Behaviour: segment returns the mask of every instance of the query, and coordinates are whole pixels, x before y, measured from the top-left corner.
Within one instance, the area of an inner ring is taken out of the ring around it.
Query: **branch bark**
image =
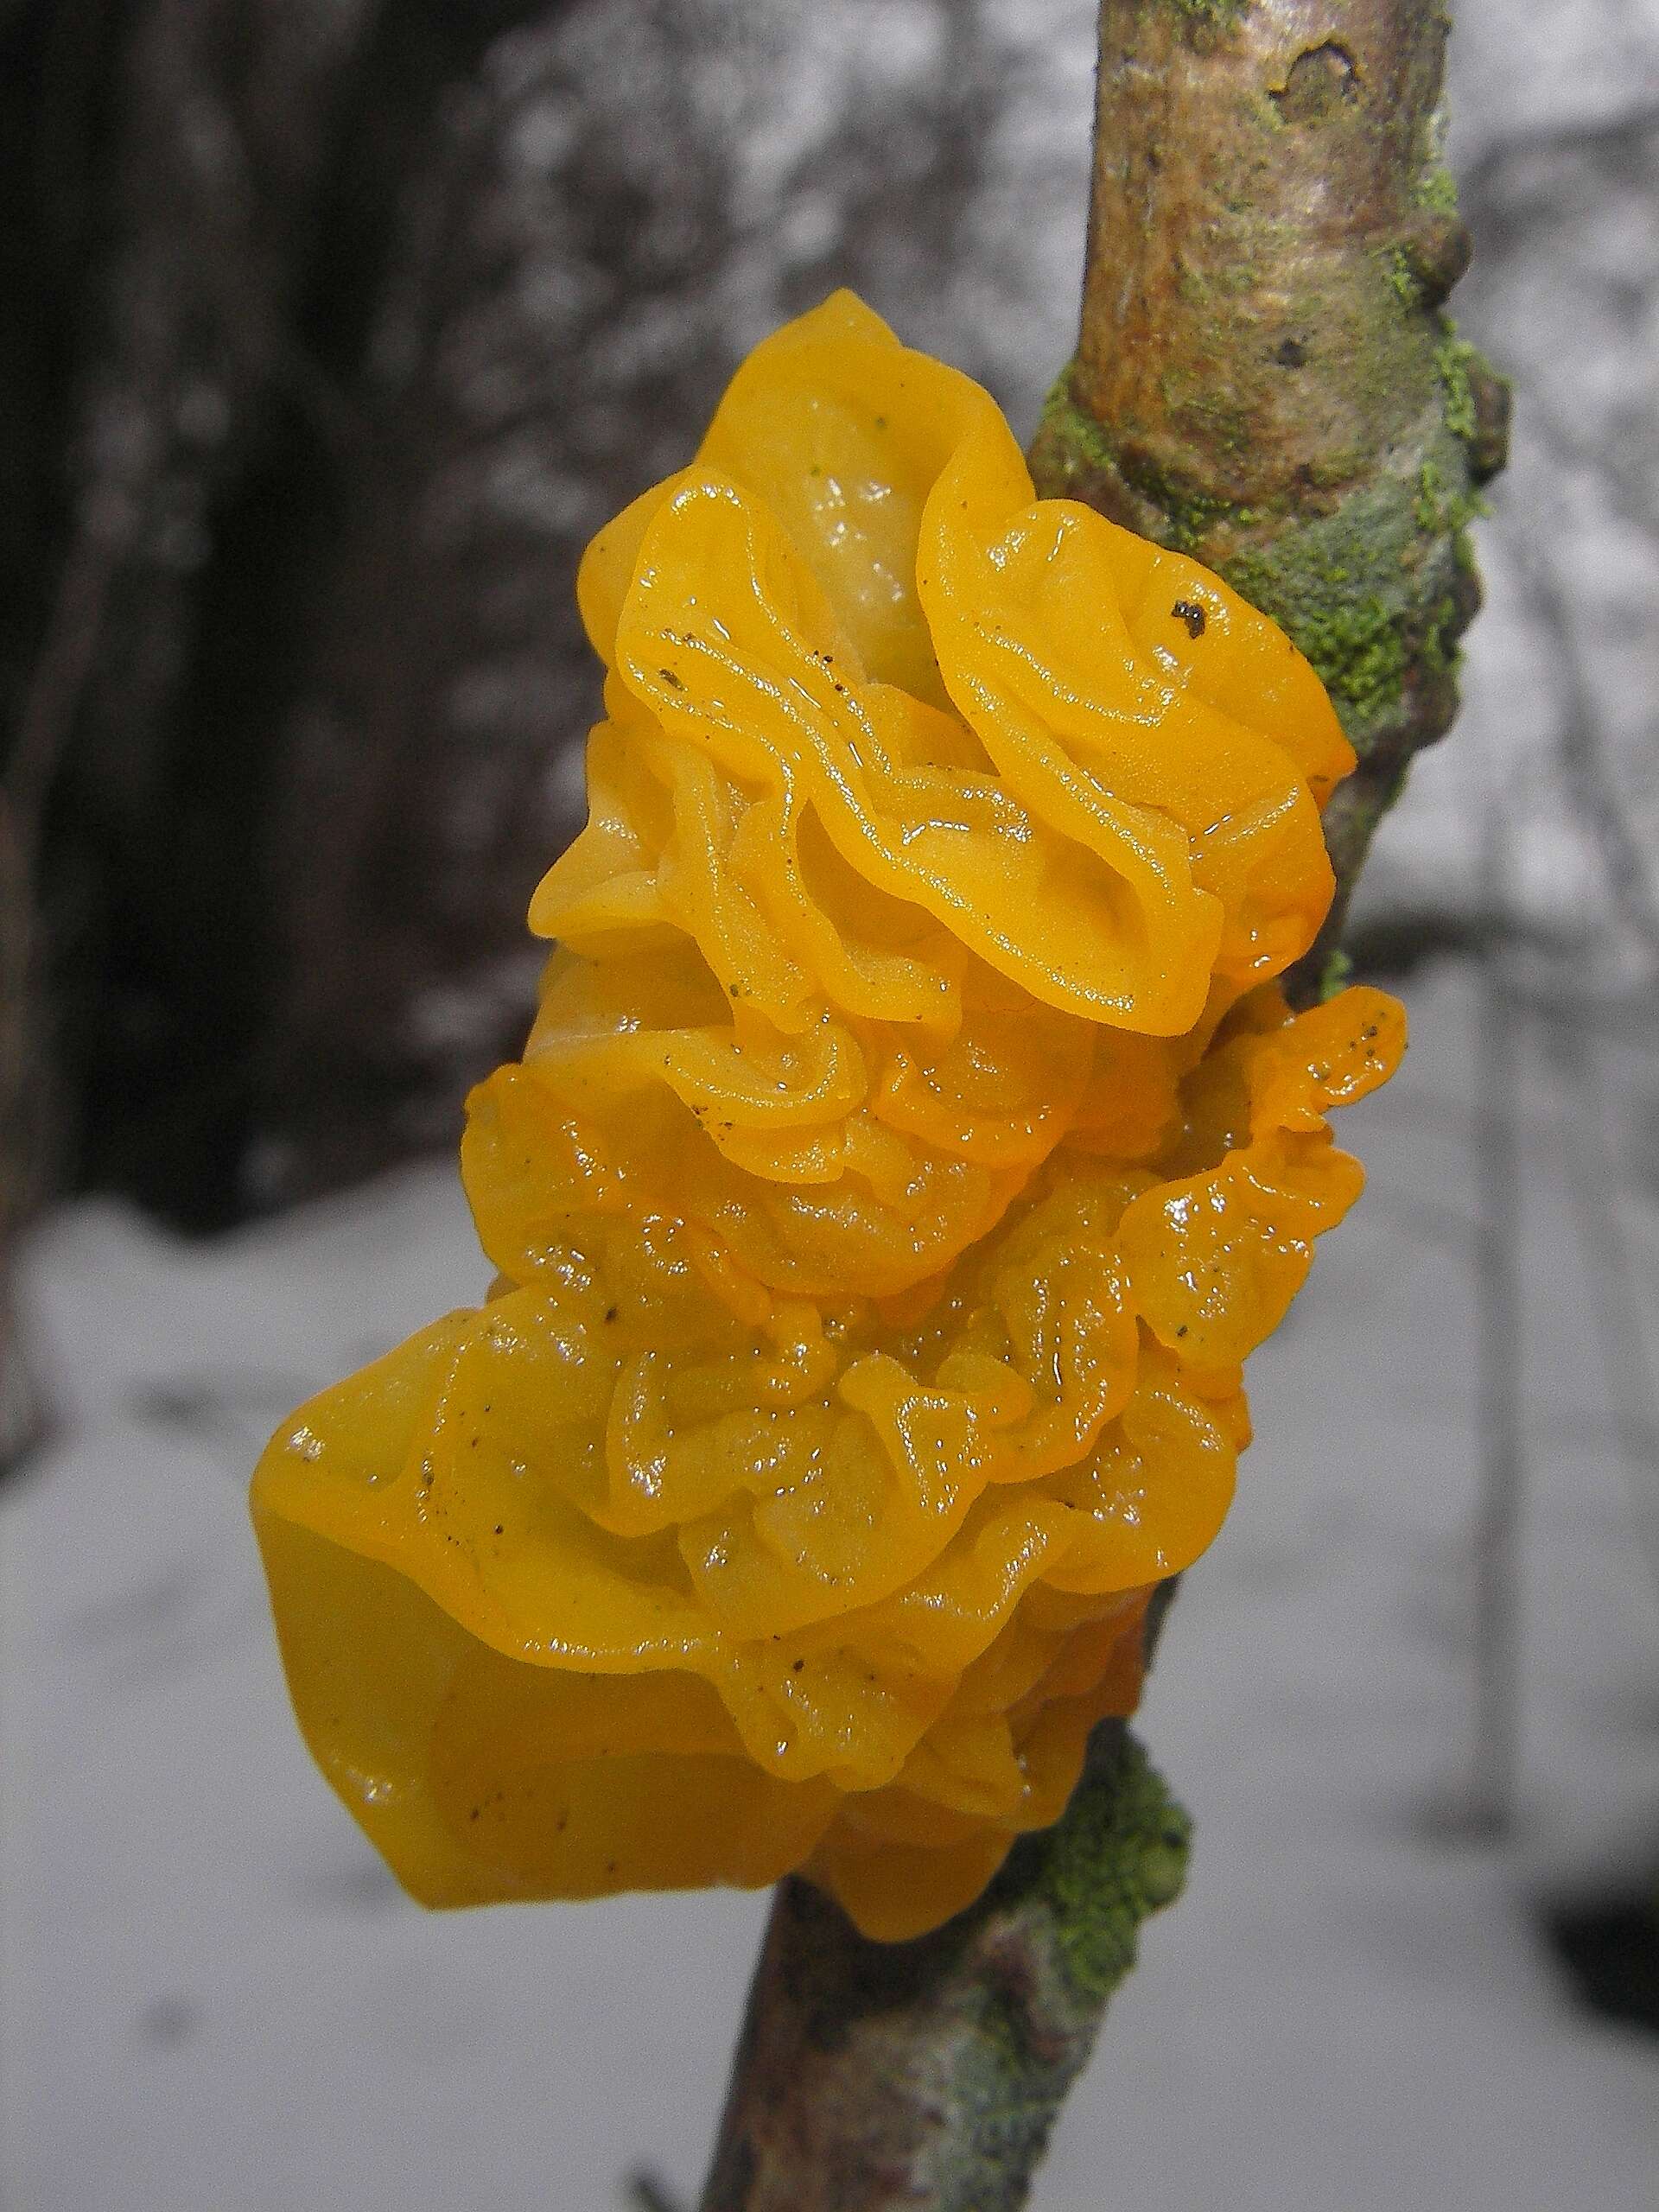
[[[929,1937],[889,1945],[861,1937],[830,1899],[797,1877],[780,1885],[762,1953],[704,2203],[705,2212],[849,2212],[934,2205],[993,2212],[1020,2203],[1064,2094],[1088,2057],[1106,1999],[1134,1962],[1140,1921],[1178,1894],[1185,1872],[1188,1824],[1122,1722],[1099,1729],[1065,1821],[1021,1841],[996,1881],[976,1904]]]
[[[1281,622],[1321,672],[1360,760],[1326,816],[1338,891],[1326,931],[1289,980],[1304,1001],[1342,980],[1338,932],[1371,837],[1420,747],[1445,734],[1456,711],[1457,639],[1480,603],[1467,527],[1505,453],[1509,393],[1443,312],[1471,250],[1441,155],[1446,14],[1438,0],[1103,0],[1094,175],[1079,349],[1053,392],[1030,458],[1039,492],[1080,499],[1147,536],[1193,553]],[[1053,1830],[1025,1840],[981,1903],[918,1944],[869,1944],[831,1904],[799,1880],[780,1887],[753,1987],[702,2212],[1011,2212],[1024,2202],[1055,2116],[1092,2044],[1109,1995],[1133,1960],[1138,1921],[1179,1890],[1186,1823],[1120,1723],[1102,1729],[1071,1807]]]

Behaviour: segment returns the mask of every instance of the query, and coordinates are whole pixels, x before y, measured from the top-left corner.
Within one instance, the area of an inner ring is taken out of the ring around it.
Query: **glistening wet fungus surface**
[[[1362,988],[1293,1020],[1274,981],[1311,943],[1332,896],[1319,810],[1352,758],[1318,678],[1281,632],[1209,573],[1067,501],[1041,501],[991,399],[841,293],[759,347],[738,373],[690,469],[646,493],[588,548],[579,590],[607,690],[588,751],[589,823],[537,892],[531,926],[556,941],[527,1050],[473,1096],[462,1173],[496,1284],[486,1306],[449,1317],[296,1413],[261,1461],[253,1497],[296,1708],[321,1765],[413,1894],[435,1905],[770,1879],[802,1867],[877,1937],[918,1934],[974,1897],[1020,1834],[1058,1816],[1096,1719],[1134,1708],[1145,1598],[1216,1534],[1249,1431],[1240,1363],[1277,1324],[1362,1179],[1324,1117],[1386,1078],[1404,1042],[1402,1010]]]

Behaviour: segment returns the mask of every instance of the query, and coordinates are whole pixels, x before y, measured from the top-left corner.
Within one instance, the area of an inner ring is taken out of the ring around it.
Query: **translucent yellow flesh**
[[[414,1895],[434,1905],[771,1879],[803,1867],[878,1937],[915,1935],[970,1901],[1020,1832],[1058,1817],[1096,1719],[1134,1707],[1145,1596],[1216,1534],[1249,1431],[1239,1363],[1277,1323],[1361,1179],[1324,1116],[1387,1077],[1404,1043],[1401,1009],[1363,988],[1293,1020],[1273,981],[1313,940],[1332,893],[1318,810],[1352,760],[1317,679],[1279,631],[1205,571],[1066,502],[1039,502],[993,402],[842,294],[761,346],[740,371],[691,468],[638,500],[589,547],[580,596],[608,683],[588,754],[589,823],[537,891],[531,924],[558,941],[527,1050],[471,1099],[462,1170],[497,1290],[296,1412],[261,1460],[253,1501],[296,1711],[322,1767]]]

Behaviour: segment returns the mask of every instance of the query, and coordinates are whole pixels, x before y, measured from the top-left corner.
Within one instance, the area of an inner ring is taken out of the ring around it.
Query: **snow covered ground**
[[[4,1954],[0,2203],[31,2212],[607,2212],[641,2161],[688,2190],[702,2167],[764,1902],[727,1895],[429,1918],[405,1902],[309,1766],[288,1714],[245,1514],[242,1486],[262,1436],[302,1394],[484,1282],[452,1177],[425,1171],[211,1247],[185,1247],[111,1205],[78,1205],[48,1224],[31,1257],[32,1308],[62,1394],[61,1440],[0,1497],[4,1609]],[[1527,1529],[1521,1817],[1509,1846],[1448,1845],[1435,1815],[1467,1768],[1469,1524],[1475,1488],[1468,1120],[1475,1084],[1472,977],[1446,968],[1414,991],[1415,1049],[1393,1090],[1347,1120],[1374,1176],[1368,1200],[1324,1252],[1306,1306],[1255,1365],[1259,1437],[1224,1536],[1182,1592],[1144,1715],[1144,1732],[1198,1822],[1191,1890],[1150,1931],[1037,2190],[1038,2212],[1651,2212],[1659,2196],[1659,2047],[1575,2014],[1534,1932],[1539,1897],[1659,1851],[1659,1599],[1615,1448],[1565,1179],[1579,1072],[1529,1051],[1525,1116]],[[1613,1065],[1614,1139],[1637,1141],[1622,1196],[1651,1295],[1659,1276],[1655,1063]]]

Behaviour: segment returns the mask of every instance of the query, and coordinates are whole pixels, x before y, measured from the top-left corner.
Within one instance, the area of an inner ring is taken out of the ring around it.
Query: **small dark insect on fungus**
[[[1195,640],[1203,636],[1206,625],[1206,617],[1204,607],[1194,601],[1183,599],[1176,601],[1172,609],[1173,617],[1183,621],[1190,637]]]

